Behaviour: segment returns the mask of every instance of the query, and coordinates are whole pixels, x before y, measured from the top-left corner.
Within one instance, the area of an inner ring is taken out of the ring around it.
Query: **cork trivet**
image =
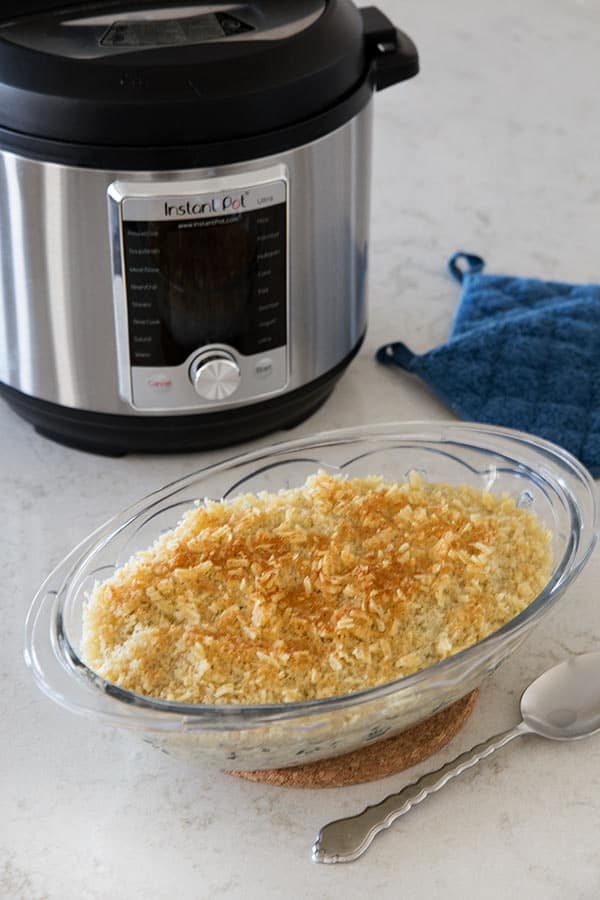
[[[252,771],[230,770],[228,774],[256,782],[262,782],[277,786],[300,788],[319,788],[348,786],[383,778],[410,768],[438,751],[452,740],[471,714],[478,694],[476,690],[447,708],[396,736],[343,755],[300,766]]]

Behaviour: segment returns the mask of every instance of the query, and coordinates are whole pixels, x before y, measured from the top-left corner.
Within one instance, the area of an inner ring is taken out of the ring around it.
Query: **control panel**
[[[138,185],[115,183],[108,192],[113,239],[113,277],[121,390],[132,405],[139,410],[191,410],[259,399],[284,389],[288,379],[288,191],[286,177],[278,172],[279,177],[248,185],[239,175],[226,181]]]

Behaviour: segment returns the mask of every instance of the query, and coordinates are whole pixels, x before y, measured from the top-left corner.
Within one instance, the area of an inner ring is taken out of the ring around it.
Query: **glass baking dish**
[[[257,769],[296,765],[351,751],[399,732],[438,711],[473,690],[517,648],[579,574],[596,544],[598,512],[596,486],[585,468],[563,449],[524,433],[482,425],[447,423],[407,423],[361,427],[329,432],[260,449],[205,468],[160,489],[104,524],[71,552],[46,580],[35,597],[27,619],[25,656],[37,685],[53,700],[72,711],[111,725],[134,730],[164,752],[218,768]],[[520,615],[489,637],[433,666],[395,681],[348,695],[310,701],[268,705],[193,705],[154,700],[111,685],[88,669],[79,656],[82,614],[88,593],[95,583],[108,577],[136,551],[148,548],[161,533],[175,525],[186,510],[205,498],[230,498],[238,494],[298,486],[319,469],[351,476],[381,475],[387,480],[404,480],[414,470],[427,480],[465,485],[512,495],[520,506],[532,509],[551,532],[554,567],[546,587]]]

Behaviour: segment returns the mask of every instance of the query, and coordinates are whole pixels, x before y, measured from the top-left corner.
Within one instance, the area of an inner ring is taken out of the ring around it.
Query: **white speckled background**
[[[196,900],[291,897],[324,900],[367,895],[379,898],[503,898],[513,895],[535,900],[597,898],[600,890],[600,738],[566,746],[530,739],[516,743],[411,813],[377,841],[367,856],[351,866],[319,867],[310,863],[310,847],[317,829],[329,819],[354,812],[414,779],[432,763],[370,786],[316,793],[273,789],[183,767],[126,736],[95,727],[58,709],[34,689],[22,659],[23,620],[33,593],[47,572],[80,538],[115,510],[155,487],[228,452],[168,458],[101,459],[62,448],[41,438],[2,405],[0,409],[1,506],[0,603],[2,646],[0,661],[0,899],[5,900]],[[381,0],[380,6],[413,36],[421,50],[423,71],[419,79],[378,96],[372,256],[372,314],[368,342],[326,407],[295,434],[363,422],[445,417],[445,411],[425,390],[402,374],[375,367],[373,351],[393,335],[422,352],[445,338],[458,293],[445,271],[445,259],[459,246],[482,254],[493,271],[580,281],[600,280],[600,95],[598,91],[600,3],[596,0],[505,0],[501,3]],[[435,766],[517,720],[519,694],[534,676],[567,654],[600,647],[599,562],[598,554],[554,614],[484,688],[473,718],[453,744],[433,760]]]

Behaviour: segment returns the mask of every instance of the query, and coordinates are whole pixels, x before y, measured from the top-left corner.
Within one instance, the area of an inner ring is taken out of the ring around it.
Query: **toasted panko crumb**
[[[82,651],[87,665],[110,682],[143,695],[173,701],[208,704],[255,704],[288,702],[339,695],[390,681],[424,668],[481,640],[520,613],[543,589],[551,570],[550,536],[533,513],[518,508],[509,496],[500,497],[468,487],[426,483],[415,473],[404,483],[386,483],[379,477],[347,479],[318,472],[300,488],[240,497],[226,502],[208,501],[186,513],[178,527],[162,536],[150,550],[138,553],[108,580],[94,588],[84,609]]]

